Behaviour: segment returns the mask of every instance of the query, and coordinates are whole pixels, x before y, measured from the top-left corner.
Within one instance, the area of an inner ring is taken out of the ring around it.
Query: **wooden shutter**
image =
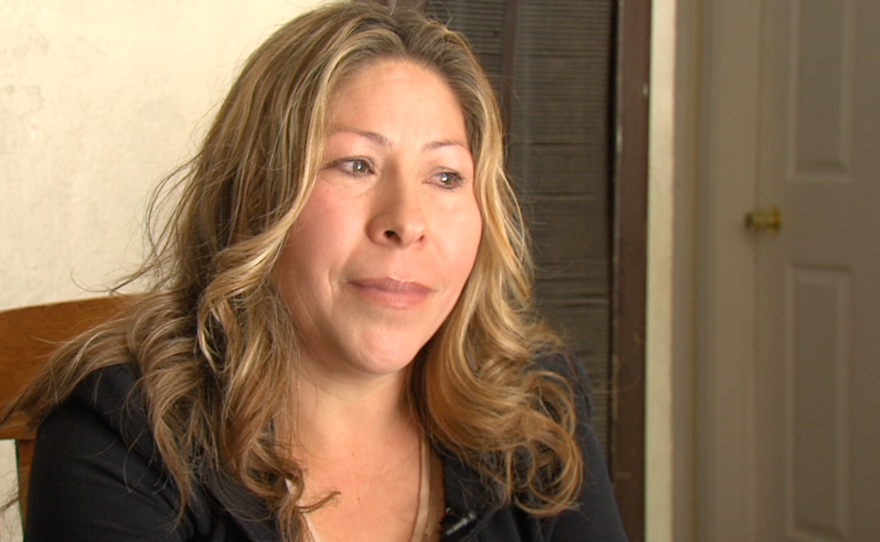
[[[515,2],[500,0],[449,0],[428,2],[427,13],[466,35],[503,99],[507,126],[508,167],[532,234],[538,273],[536,288],[538,306],[586,366],[596,389],[595,428],[608,453],[610,365],[611,225],[611,134],[612,118],[613,3],[609,0],[522,0]]]

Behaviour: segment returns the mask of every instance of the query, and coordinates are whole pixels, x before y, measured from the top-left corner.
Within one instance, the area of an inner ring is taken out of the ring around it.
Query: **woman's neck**
[[[306,370],[303,374],[296,393],[295,443],[307,456],[329,458],[339,453],[350,454],[353,450],[373,448],[418,431],[407,401],[408,370],[393,374],[360,379],[340,379],[324,373]]]
[[[324,511],[323,515],[340,513],[344,517],[353,517],[372,496],[390,502],[401,499],[398,505],[406,510],[398,515],[409,525],[417,498],[419,483],[421,430],[406,405],[406,386],[409,375],[402,373],[354,382],[329,379],[302,378],[297,393],[297,410],[292,442],[299,460],[305,469],[305,486],[304,503],[316,503],[335,493],[333,512]],[[314,518],[320,524],[324,516],[320,514]],[[370,512],[382,515],[382,509]]]

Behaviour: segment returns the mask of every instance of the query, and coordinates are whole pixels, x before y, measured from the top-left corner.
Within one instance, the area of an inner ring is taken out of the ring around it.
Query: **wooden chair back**
[[[123,298],[115,297],[99,298],[20,308],[0,312],[0,411],[29,385],[45,365],[51,354],[58,345],[110,318],[117,310]],[[0,428],[0,439],[15,439],[18,468],[19,491],[22,522],[26,519],[28,480],[36,435],[28,429],[21,415],[13,414]]]

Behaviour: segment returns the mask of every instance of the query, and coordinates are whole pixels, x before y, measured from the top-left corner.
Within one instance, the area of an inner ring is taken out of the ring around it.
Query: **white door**
[[[706,174],[702,272],[702,304],[697,451],[699,455],[697,533],[700,542],[868,542],[880,540],[880,0],[708,0],[707,41]],[[782,228],[777,236],[760,233],[744,234],[736,216],[776,205],[781,212]]]
[[[880,541],[880,3],[876,0],[764,0],[763,5],[757,174],[758,208],[780,207],[783,225],[778,237],[758,234],[756,268],[755,483],[757,541]]]

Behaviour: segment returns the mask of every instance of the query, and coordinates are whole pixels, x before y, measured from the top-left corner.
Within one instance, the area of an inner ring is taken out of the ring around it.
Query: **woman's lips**
[[[406,308],[421,303],[432,293],[432,289],[427,286],[417,282],[385,277],[381,278],[370,278],[353,280],[349,282],[361,295],[379,304],[397,308]]]

